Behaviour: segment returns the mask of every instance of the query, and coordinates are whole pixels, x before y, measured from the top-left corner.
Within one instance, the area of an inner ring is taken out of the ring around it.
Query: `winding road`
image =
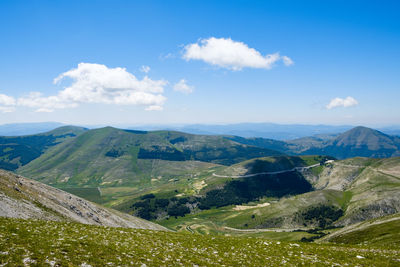
[[[219,175],[215,173],[211,174],[216,177],[227,178],[245,178],[252,177],[260,175],[272,175],[284,173],[289,172],[298,171],[302,171],[315,167],[320,166],[320,163],[316,164],[314,164],[309,166],[303,167],[295,167],[291,169],[283,170],[279,171],[267,172],[262,172],[253,174],[241,175],[233,175],[229,176],[225,175]],[[329,160],[324,163],[332,163],[333,161],[334,160]]]

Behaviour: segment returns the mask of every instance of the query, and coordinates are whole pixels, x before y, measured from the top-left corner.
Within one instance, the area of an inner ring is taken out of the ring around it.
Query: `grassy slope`
[[[46,265],[55,264],[75,266],[89,264],[93,266],[116,265],[140,265],[144,264],[152,266],[173,265],[179,265],[190,266],[194,265],[209,266],[213,265],[246,266],[261,266],[266,264],[274,266],[289,265],[319,265],[323,266],[342,265],[352,265],[381,266],[396,265],[400,256],[399,249],[389,250],[377,247],[309,244],[271,241],[259,238],[215,236],[208,236],[116,228],[98,227],[79,224],[9,219],[0,218],[0,263],[11,266],[29,264]]]
[[[346,214],[339,220],[338,225],[345,225],[355,223],[363,220],[381,216],[395,212],[400,194],[400,158],[380,159],[354,158],[328,164],[320,174],[319,179],[315,181],[315,185],[319,190],[291,197],[287,197],[280,199],[271,199],[265,198],[255,202],[246,204],[255,207],[244,210],[236,210],[234,206],[230,206],[213,209],[182,217],[165,219],[160,222],[164,226],[178,230],[185,230],[187,226],[191,226],[193,230],[200,232],[211,232],[226,233],[224,226],[243,229],[262,228],[269,228],[274,220],[283,220],[281,227],[292,229],[298,229],[303,227],[290,219],[297,212],[312,206],[323,205],[332,205],[342,209]],[[253,160],[219,170],[219,173],[231,174],[231,175],[248,173],[249,168],[244,168]],[[256,206],[265,202],[269,202],[270,206],[262,207]],[[287,238],[288,233],[280,236],[280,238]],[[273,162],[272,158],[266,161]]]
[[[288,219],[285,222],[285,218],[291,218],[293,214],[310,206],[324,204],[330,204],[337,205],[335,200],[341,198],[343,193],[335,191],[328,190],[326,191],[320,191],[312,192],[292,197],[280,199],[264,199],[260,201],[246,204],[246,205],[255,207],[244,210],[238,210],[234,208],[237,206],[229,206],[203,211],[183,217],[165,219],[158,222],[164,226],[176,230],[185,230],[185,225],[194,226],[195,230],[201,232],[217,232],[224,233],[228,230],[224,227],[229,227],[239,229],[271,228],[271,226],[264,226],[266,221],[281,218],[284,220],[283,224],[284,228],[294,230],[304,228]],[[303,237],[308,235],[304,233],[302,234],[286,234],[277,234],[276,237],[284,239],[289,235],[293,236],[294,240],[299,240]],[[267,202],[272,204],[265,207],[257,207],[256,204],[261,204]],[[232,232],[234,234],[241,232]]]
[[[173,181],[166,184],[162,184],[158,182],[152,188],[133,194],[129,198],[128,193],[125,197],[111,203],[113,207],[126,212],[130,212],[129,207],[138,200],[140,196],[146,193],[155,193],[159,198],[170,197],[177,195],[183,196],[198,195],[203,195],[204,193],[217,187],[221,187],[225,183],[232,180],[229,178],[224,178],[213,176],[213,173],[220,175],[240,175],[261,172],[282,170],[311,165],[319,162],[323,158],[318,156],[303,156],[299,157],[281,156],[277,157],[273,157],[259,158],[246,161],[228,167],[224,166],[216,166],[200,171],[194,176],[189,179],[181,179],[177,181]],[[110,190],[111,189],[102,189],[102,192]],[[175,192],[176,189],[178,193]]]
[[[43,155],[26,166],[21,168],[17,171],[22,174],[59,188],[94,188],[101,187],[102,203],[116,201],[120,201],[123,196],[134,195],[145,190],[150,190],[160,187],[170,187],[171,182],[181,189],[181,184],[194,184],[196,177],[200,176],[209,169],[218,166],[212,162],[221,163],[237,162],[245,159],[262,155],[280,154],[271,150],[247,146],[216,136],[191,135],[182,133],[167,131],[144,132],[123,130],[108,127],[85,132],[76,138],[52,148]]]
[[[64,126],[45,133],[32,135],[20,136],[12,136],[0,137],[0,168],[13,171],[19,167],[28,163],[38,157],[50,147],[54,146],[64,141],[72,138],[84,132],[86,129],[81,127],[69,126]]]
[[[360,244],[377,245],[386,247],[391,248],[396,248],[400,247],[400,214],[395,214],[371,220],[366,221],[358,224],[349,226],[342,229],[334,233],[323,238],[324,241],[346,244]]]

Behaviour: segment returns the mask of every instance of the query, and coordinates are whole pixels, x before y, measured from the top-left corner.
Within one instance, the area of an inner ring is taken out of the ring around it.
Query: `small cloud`
[[[294,64],[293,60],[290,58],[286,56],[282,56],[282,60],[285,66],[290,66]]]
[[[181,79],[178,83],[175,84],[173,88],[174,90],[175,91],[183,93],[188,94],[192,93],[194,91],[194,87],[187,84],[187,81],[185,79]]]
[[[149,66],[143,65],[142,67],[141,65],[140,71],[147,74],[151,69]]]
[[[159,57],[160,60],[163,60],[175,58],[175,55],[171,53],[166,53],[168,54],[161,54]]]
[[[36,110],[35,111],[35,112],[42,113],[50,113],[54,111],[53,109],[45,108],[40,108]]]
[[[343,99],[338,97],[333,99],[332,99],[328,105],[326,105],[326,107],[328,110],[333,108],[342,107],[349,107],[358,105],[358,101],[352,97],[350,96],[347,97]]]
[[[184,46],[183,55],[183,59],[188,60],[201,60],[211,65],[236,71],[246,68],[254,68],[271,69],[278,61],[283,61],[284,65],[289,66],[294,64],[293,60],[286,56],[282,56],[278,53],[263,55],[258,51],[253,48],[248,47],[248,45],[242,42],[234,41],[229,38],[218,38],[212,37],[207,39],[202,39],[195,43]]]

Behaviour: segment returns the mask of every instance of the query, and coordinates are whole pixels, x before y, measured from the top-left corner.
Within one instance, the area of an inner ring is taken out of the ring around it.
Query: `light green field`
[[[179,266],[219,266],[223,265],[232,266],[265,266],[300,265],[333,266],[337,265],[360,266],[395,266],[399,264],[400,253],[399,249],[389,249],[377,247],[302,243],[268,240],[263,238],[245,237],[212,236],[156,231],[101,227],[80,224],[0,218],[0,265],[5,266],[21,266],[26,265],[49,266],[103,266],[107,265],[136,266]]]
[[[328,241],[342,244],[359,244],[378,245],[383,247],[392,248],[400,248],[400,214],[395,214],[374,219],[370,220],[354,225],[349,226],[339,230],[333,234],[325,237],[320,242]]]

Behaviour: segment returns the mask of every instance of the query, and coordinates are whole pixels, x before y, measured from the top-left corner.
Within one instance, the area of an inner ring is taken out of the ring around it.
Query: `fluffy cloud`
[[[358,105],[358,101],[352,97],[350,96],[349,96],[345,98],[336,98],[332,99],[328,105],[326,105],[326,108],[329,109],[340,107],[349,107],[353,106]]]
[[[15,98],[8,96],[4,94],[0,94],[0,111],[4,113],[13,112],[15,109],[16,102]]]
[[[0,94],[0,105],[9,106],[14,106],[16,102],[14,98],[6,95],[4,94]]]
[[[278,53],[269,54],[264,56],[258,51],[253,48],[249,48],[245,43],[234,41],[229,38],[218,38],[212,37],[208,39],[202,39],[197,43],[189,44],[184,47],[183,56],[184,60],[201,60],[209,64],[233,70],[240,70],[246,67],[253,68],[259,68],[268,69],[272,68],[275,63],[282,61],[287,66],[293,65],[294,63],[288,56],[282,56]]]
[[[175,92],[176,91],[181,92],[187,94],[189,94],[193,92],[194,88],[193,86],[188,85],[186,80],[185,79],[181,79],[178,83],[175,84],[173,88]]]
[[[3,112],[10,110],[9,106],[21,106],[35,108],[37,112],[51,112],[57,109],[71,108],[83,103],[114,104],[119,105],[141,105],[146,107],[145,110],[161,110],[166,99],[163,95],[164,89],[168,82],[162,80],[153,80],[146,76],[141,80],[137,79],[133,74],[127,72],[125,68],[108,68],[107,66],[99,64],[81,63],[77,67],[61,74],[54,79],[54,83],[59,83],[63,80],[67,79],[71,81],[70,85],[66,87],[55,95],[48,96],[44,96],[39,92],[32,92],[26,96],[21,97],[16,100],[6,95],[0,95],[0,106],[7,106],[0,108]]]

